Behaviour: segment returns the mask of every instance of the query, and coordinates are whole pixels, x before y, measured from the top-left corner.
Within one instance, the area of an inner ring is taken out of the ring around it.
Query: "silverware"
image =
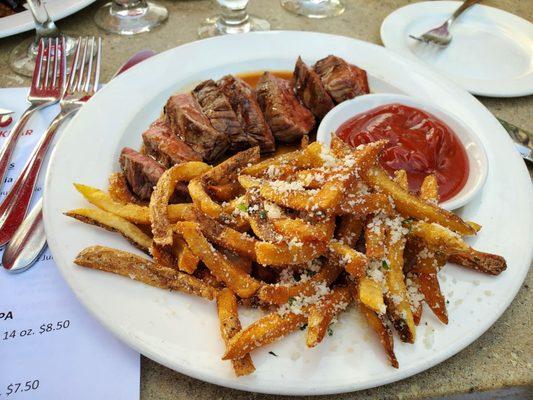
[[[498,120],[506,130],[509,134],[515,143],[515,146],[523,158],[528,161],[533,163],[533,133],[528,132],[504,120],[497,118]]]
[[[40,39],[38,53],[30,90],[27,99],[30,105],[21,116],[19,120],[11,130],[4,144],[0,150],[0,189],[8,169],[10,161],[19,137],[25,125],[33,113],[38,110],[55,103],[60,99],[64,75],[60,69],[58,53],[62,56],[63,52],[59,39]]]
[[[474,4],[479,2],[481,0],[467,0],[453,13],[451,17],[447,20],[440,26],[436,28],[430,30],[420,36],[408,35],[413,39],[426,43],[432,43],[441,46],[447,46],[450,42],[452,40],[452,36],[449,30],[455,19]]]
[[[22,222],[28,209],[38,176],[49,146],[52,141],[57,130],[64,120],[81,107],[96,91],[99,81],[101,54],[101,39],[89,38],[79,39],[71,67],[71,72],[65,82],[60,102],[61,110],[44,133],[20,175],[13,185],[10,191],[0,206],[0,246],[5,245],[11,238]],[[61,62],[61,71],[66,72],[66,58],[63,52]],[[93,56],[95,52],[95,61],[93,66]]]
[[[33,208],[24,220],[13,236],[11,240],[7,245],[2,256],[2,265],[9,271],[13,273],[23,272],[33,266],[35,262],[44,249],[46,244],[46,240],[42,215],[42,198]],[[131,67],[152,56],[156,52],[149,50],[144,50],[135,54],[117,71],[113,77],[117,76]]]

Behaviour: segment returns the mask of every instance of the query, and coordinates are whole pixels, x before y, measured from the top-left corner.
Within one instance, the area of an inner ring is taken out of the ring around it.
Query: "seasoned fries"
[[[211,300],[216,298],[221,336],[226,346],[223,360],[231,360],[236,376],[254,373],[250,352],[285,336],[298,329],[306,330],[306,345],[313,348],[326,339],[331,326],[340,312],[354,312],[353,301],[377,336],[392,366],[398,368],[399,364],[394,352],[393,327],[403,342],[414,343],[425,303],[444,324],[448,322],[445,297],[441,291],[437,274],[448,261],[495,276],[506,269],[503,257],[473,250],[462,237],[475,234],[482,228],[438,207],[438,184],[435,175],[426,176],[419,194],[410,193],[407,172],[398,170],[392,180],[377,163],[386,142],[376,142],[353,149],[335,137],[330,150],[317,143],[303,143],[302,148],[259,161],[259,148],[245,150],[212,167],[200,162],[183,162],[165,171],[155,186],[148,206],[137,200],[129,190],[121,174],[111,175],[109,193],[86,185],[74,184],[77,191],[96,208],[70,210],[66,215],[122,234],[136,246],[152,256],[153,261],[119,250],[96,246],[81,251],[75,261],[78,265],[122,275],[156,287],[184,292]],[[261,307],[269,312],[242,330],[238,314],[237,304],[243,307]],[[191,203],[171,204],[177,182],[187,182]]]

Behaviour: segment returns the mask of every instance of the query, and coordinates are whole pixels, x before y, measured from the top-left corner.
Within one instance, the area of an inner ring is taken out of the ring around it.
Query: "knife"
[[[2,258],[3,267],[8,271],[12,273],[20,273],[32,267],[46,246],[46,240],[43,220],[42,217],[42,199],[39,200],[24,220],[13,236],[10,242],[6,246]],[[132,67],[156,54],[153,50],[141,50],[128,59],[116,72],[112,79],[126,71]]]

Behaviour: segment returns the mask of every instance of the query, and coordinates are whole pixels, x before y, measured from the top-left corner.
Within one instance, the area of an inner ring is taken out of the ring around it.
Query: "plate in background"
[[[34,29],[34,22],[30,11],[28,10],[9,16],[0,18],[0,38],[13,35],[33,29]],[[94,2],[96,0],[49,0],[45,2],[48,13],[53,21],[57,21],[76,12]]]
[[[381,40],[386,47],[413,60],[420,61],[446,76],[473,94],[496,97],[511,97],[524,96],[533,94],[533,24],[517,16],[493,7],[477,4],[466,11],[456,20],[451,29],[453,39],[446,48],[425,44],[409,38],[409,34],[417,36],[442,24],[461,5],[460,1],[428,1],[408,5],[398,9],[386,17],[381,26]]]

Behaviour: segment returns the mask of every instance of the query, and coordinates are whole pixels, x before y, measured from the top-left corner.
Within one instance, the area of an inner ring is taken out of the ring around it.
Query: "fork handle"
[[[453,23],[456,18],[469,8],[475,4],[481,1],[482,0],[465,0],[461,5],[452,15],[447,21],[449,24]]]
[[[0,247],[6,244],[12,237],[24,219],[28,209],[40,170],[49,146],[52,141],[57,130],[66,117],[74,110],[67,112],[60,112],[54,119],[41,138],[38,144],[24,168],[21,174],[14,184],[11,190],[4,200],[0,205]]]
[[[10,161],[14,152],[16,144],[21,133],[27,122],[33,113],[41,107],[40,105],[32,104],[23,112],[20,118],[13,127],[10,132],[0,151],[0,188],[2,188],[4,181],[6,175],[9,168]]]

